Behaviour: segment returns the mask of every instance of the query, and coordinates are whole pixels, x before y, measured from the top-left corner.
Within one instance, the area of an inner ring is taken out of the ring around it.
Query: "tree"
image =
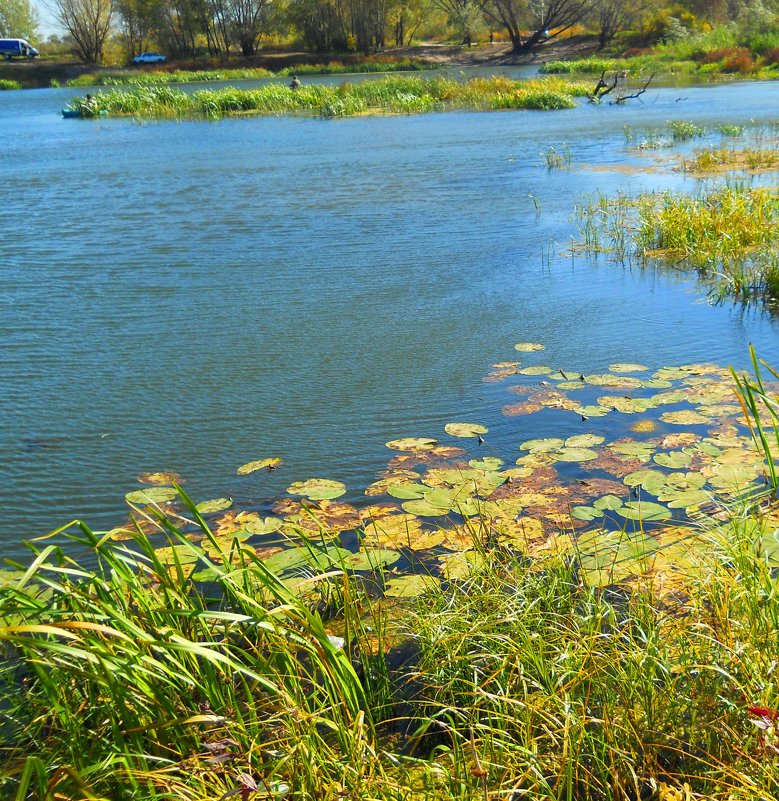
[[[585,19],[595,6],[596,0],[488,0],[485,10],[489,17],[496,23],[507,30],[515,51],[527,51],[544,39],[562,34]],[[526,37],[523,32],[526,27],[530,32]]]
[[[224,0],[221,7],[228,29],[238,43],[244,56],[250,56],[254,54],[259,36],[262,31],[269,0]]]
[[[484,0],[432,0],[432,5],[446,13],[449,22],[454,28],[458,35],[462,37],[462,42],[470,47],[479,24],[483,22],[483,10]]]
[[[603,49],[617,34],[630,28],[635,21],[647,8],[646,4],[641,2],[628,2],[624,0],[598,0],[595,12],[598,28],[598,50]]]
[[[72,37],[77,55],[86,63],[95,64],[101,61],[105,42],[111,30],[113,7],[113,0],[53,0],[53,5],[59,21]]]
[[[37,12],[28,0],[0,0],[0,38],[22,38],[33,41],[38,38],[37,31],[39,20]]]

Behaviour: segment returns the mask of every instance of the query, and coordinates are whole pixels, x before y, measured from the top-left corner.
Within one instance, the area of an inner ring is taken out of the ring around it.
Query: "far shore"
[[[148,71],[159,71],[263,68],[275,72],[299,65],[358,64],[374,61],[398,62],[408,60],[418,65],[428,65],[432,68],[481,67],[493,67],[539,64],[545,61],[582,58],[596,53],[597,39],[591,36],[580,36],[541,43],[529,52],[514,52],[509,42],[481,43],[472,46],[428,43],[403,47],[390,47],[377,54],[369,56],[352,53],[317,53],[289,50],[261,50],[252,57],[233,56],[225,58],[172,59],[164,64],[146,67],[120,66],[99,66],[80,63],[66,57],[42,57],[36,61],[0,63],[0,79],[17,80],[25,88],[40,88],[68,82],[85,74]]]

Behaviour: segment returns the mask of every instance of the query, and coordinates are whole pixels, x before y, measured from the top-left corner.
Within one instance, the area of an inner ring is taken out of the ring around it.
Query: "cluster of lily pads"
[[[365,500],[342,501],[348,490],[342,482],[320,478],[290,482],[285,497],[237,510],[232,498],[217,498],[197,504],[197,512],[206,518],[216,543],[201,542],[210,559],[241,559],[248,552],[295,587],[302,589],[314,574],[336,569],[369,573],[387,596],[411,596],[442,580],[461,579],[480,563],[484,547],[508,547],[534,556],[563,551],[576,558],[588,580],[605,584],[640,572],[671,573],[689,560],[690,544],[701,540],[701,523],[720,527],[721,498],[737,493],[752,493],[763,488],[765,465],[741,419],[741,410],[729,371],[715,365],[693,364],[651,370],[643,364],[611,363],[608,372],[594,374],[517,361],[498,362],[484,380],[506,383],[506,392],[523,396],[521,403],[504,405],[502,413],[511,418],[538,414],[553,424],[560,436],[493,442],[486,424],[456,421],[444,426],[445,443],[432,436],[398,438],[385,444],[395,453],[378,479],[365,489]],[[174,485],[157,485],[128,493],[127,500],[140,507],[174,501],[178,491]],[[161,551],[170,563],[190,564],[195,579],[209,580],[208,570],[198,570],[197,556],[183,544]],[[257,473],[283,468],[282,459],[270,456],[241,465],[236,473],[256,483]],[[533,360],[544,348],[539,343],[518,343],[516,351]],[[621,418],[624,436],[607,439],[615,424],[601,425],[600,418]],[[143,476],[148,483],[164,482],[169,473]],[[517,419],[518,432],[528,428]]]

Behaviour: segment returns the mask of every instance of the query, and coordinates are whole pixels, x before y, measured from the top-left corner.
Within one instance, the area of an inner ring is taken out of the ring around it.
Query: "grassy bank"
[[[779,194],[776,189],[736,184],[724,187],[706,186],[695,195],[668,192],[643,194],[636,197],[621,195],[613,199],[602,198],[584,205],[579,211],[583,245],[589,252],[608,252],[623,260],[651,261],[662,265],[694,270],[711,283],[713,293],[720,298],[734,298],[740,301],[763,300],[775,305],[779,297],[779,262],[776,251],[779,236],[776,225],[779,220]]]
[[[5,797],[120,799],[284,798],[457,799],[710,799],[716,801],[769,801],[779,792],[776,745],[778,696],[773,673],[779,654],[779,591],[760,536],[775,530],[776,516],[748,507],[731,509],[720,524],[691,529],[684,548],[640,556],[635,534],[618,533],[632,578],[604,587],[588,582],[576,544],[533,556],[493,540],[487,521],[474,525],[467,559],[443,581],[431,581],[416,601],[377,600],[370,588],[389,577],[379,569],[371,580],[351,576],[343,559],[319,542],[304,541],[296,592],[273,574],[262,554],[235,538],[220,541],[190,506],[205,539],[199,546],[182,534],[180,520],[151,516],[128,544],[115,543],[76,523],[69,534],[86,555],[83,563],[48,545],[5,581],[0,594],[0,639],[6,652],[2,674],[2,786]],[[674,585],[664,585],[655,569],[686,554],[685,568]],[[154,549],[165,536],[177,547],[172,565]],[[619,568],[613,553],[601,556],[601,569]]]
[[[197,91],[190,94],[170,87],[140,87],[130,91],[117,89],[96,93],[90,101],[81,97],[70,104],[87,117],[106,112],[112,115],[146,117],[183,116],[217,118],[225,115],[253,113],[264,114],[316,114],[329,117],[376,113],[416,113],[460,108],[487,109],[562,109],[575,107],[574,97],[584,94],[585,89],[581,85],[554,78],[537,81],[513,81],[505,78],[473,79],[461,82],[446,78],[391,77],[384,79],[337,86],[304,85],[296,91],[278,83],[251,90],[229,88]]]
[[[260,67],[248,68],[225,68],[194,70],[179,69],[168,71],[161,70],[147,71],[119,70],[85,74],[66,82],[69,87],[139,85],[137,86],[198,82],[246,80],[256,80],[274,76],[362,74],[426,70],[435,68],[426,64],[406,59],[399,61],[369,61],[350,64],[335,62],[324,64],[303,64],[274,71]]]

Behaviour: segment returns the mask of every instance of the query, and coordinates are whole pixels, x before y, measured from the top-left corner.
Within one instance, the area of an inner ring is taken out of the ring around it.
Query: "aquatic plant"
[[[6,79],[0,79],[0,91],[7,90],[17,90],[22,88],[21,84],[18,81]]]
[[[669,192],[643,194],[635,198],[621,195],[612,200],[602,198],[578,208],[585,249],[613,252],[620,260],[631,258],[693,269],[710,282],[717,298],[731,297],[746,302],[757,299],[773,302],[779,299],[778,265],[773,246],[779,241],[776,224],[779,219],[779,195],[776,190],[763,187],[749,187],[736,184],[724,187],[704,187],[694,196]],[[603,232],[610,232],[611,242],[603,243]]]
[[[342,84],[338,86],[305,84],[295,91],[280,83],[268,84],[257,89],[220,88],[198,90],[190,94],[169,86],[141,86],[128,91],[116,89],[96,93],[93,98],[95,112],[105,111],[113,115],[156,116],[201,116],[216,118],[228,114],[253,113],[277,114],[290,113],[312,113],[324,116],[345,116],[367,113],[417,113],[455,108],[498,109],[502,108],[547,110],[574,107],[573,97],[586,93],[582,85],[551,78],[534,81],[513,81],[504,77],[482,78],[460,81],[442,77],[391,76],[381,80]],[[73,102],[79,107],[85,106],[82,98]]]
[[[543,154],[545,165],[549,169],[555,169],[570,165],[572,161],[572,154],[569,145],[563,145],[559,150],[554,146],[549,147]]]

